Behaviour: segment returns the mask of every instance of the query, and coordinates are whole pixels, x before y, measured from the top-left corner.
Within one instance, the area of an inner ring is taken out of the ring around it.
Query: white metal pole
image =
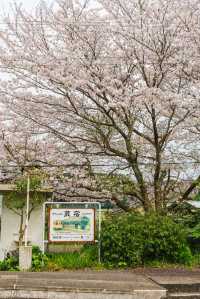
[[[29,245],[28,244],[28,232],[29,216],[29,212],[30,196],[30,177],[28,173],[27,182],[27,194],[26,209],[26,215],[25,230],[25,246]]]
[[[99,229],[99,233],[98,248],[99,262],[100,264],[101,262],[101,203],[99,203],[99,227],[98,231]]]
[[[45,252],[45,231],[46,217],[45,218],[46,214],[46,201],[43,205],[43,236],[42,245],[42,249],[43,255]]]

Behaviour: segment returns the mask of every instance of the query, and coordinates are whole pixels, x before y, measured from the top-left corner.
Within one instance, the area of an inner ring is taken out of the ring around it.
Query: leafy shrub
[[[19,271],[19,253],[18,249],[7,254],[7,257],[2,261],[0,261],[0,271]],[[31,270],[34,271],[39,271],[41,270],[47,265],[48,259],[46,255],[42,253],[42,252],[38,246],[33,246],[32,249],[32,266]]]
[[[168,262],[183,263],[190,263],[192,259],[191,253],[187,243],[187,232],[182,225],[176,224],[171,217],[152,215],[147,216],[149,217],[145,217],[144,224],[144,238],[145,243],[144,250],[144,261],[152,260],[156,259]]]
[[[193,206],[186,202],[181,202],[183,203],[174,203],[168,207],[168,213],[170,213],[172,215],[175,222],[183,225],[191,229],[195,227],[195,226],[199,224],[200,214],[200,209],[196,208],[193,207]]]
[[[175,222],[183,225],[187,231],[187,237],[188,243],[193,253],[193,254],[197,255],[200,250],[200,209],[196,208],[195,208],[190,204],[186,202],[181,202],[183,203],[174,203],[168,208]],[[197,197],[199,197],[199,194],[197,194]]]
[[[48,263],[48,259],[47,255],[42,253],[42,252],[38,246],[33,246],[32,249],[32,271],[39,271],[43,268],[46,267],[47,263]]]
[[[2,261],[0,261],[0,271],[19,271],[18,262],[18,257],[12,256],[8,256],[7,258]]]
[[[137,226],[133,225],[134,222],[138,222],[140,220],[138,215],[130,214],[123,214],[119,215],[115,215],[106,220],[102,224],[102,238],[101,242],[102,248],[102,257],[104,262],[114,266],[126,266],[130,265],[134,266],[142,264],[143,243],[139,240],[140,238],[140,227],[138,224]]]
[[[144,215],[132,213],[130,214],[126,214],[114,215],[103,222],[102,233],[102,253],[103,261],[111,266],[125,267],[126,266],[137,266],[147,264],[153,261],[157,261],[169,263],[175,263],[190,264],[192,261],[192,255],[186,241],[186,232],[183,226],[175,223],[171,217],[161,216],[154,214]]]
[[[192,252],[192,253],[196,255],[197,254],[200,252],[200,223],[197,224],[197,225],[192,228],[188,228],[188,235],[187,239]]]

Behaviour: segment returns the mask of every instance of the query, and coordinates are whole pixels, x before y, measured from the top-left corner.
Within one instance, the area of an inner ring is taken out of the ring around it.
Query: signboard
[[[94,242],[95,238],[95,209],[74,209],[68,208],[70,209],[49,209],[49,241],[52,242]]]

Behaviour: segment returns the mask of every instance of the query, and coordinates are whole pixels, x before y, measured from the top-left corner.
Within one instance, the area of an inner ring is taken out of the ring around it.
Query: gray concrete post
[[[22,271],[26,271],[31,269],[32,263],[32,246],[20,246],[19,249],[19,269]]]

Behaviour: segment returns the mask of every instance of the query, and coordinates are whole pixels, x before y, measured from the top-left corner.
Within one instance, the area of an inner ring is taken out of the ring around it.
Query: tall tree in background
[[[7,73],[1,85],[2,101],[10,111],[14,111],[21,121],[38,127],[46,137],[52,136],[68,155],[87,162],[91,165],[100,162],[109,166],[103,168],[103,172],[127,171],[132,179],[132,188],[129,188],[129,194],[143,205],[145,212],[153,209],[159,211],[165,209],[167,202],[172,198],[180,174],[183,168],[180,164],[184,156],[186,147],[190,144],[189,152],[199,140],[194,140],[191,146],[187,127],[189,122],[193,124],[194,111],[198,111],[198,79],[193,79],[195,63],[198,59],[196,39],[191,37],[191,31],[199,16],[199,1],[177,1],[163,0],[155,1],[139,0],[135,1],[99,0],[95,8],[89,6],[87,2],[83,4],[73,1],[58,1],[52,10],[43,4],[37,9],[33,16],[17,6],[12,17],[6,19],[7,26],[0,34],[2,45],[0,49],[1,71]]]

